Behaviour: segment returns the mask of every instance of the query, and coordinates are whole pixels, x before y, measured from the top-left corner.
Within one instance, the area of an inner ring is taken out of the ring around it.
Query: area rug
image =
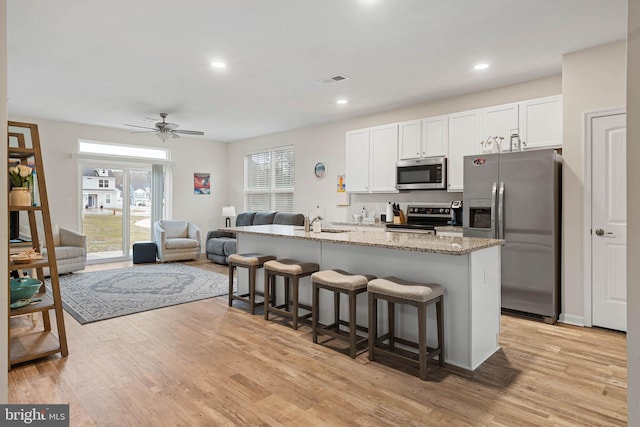
[[[81,272],[59,276],[63,308],[81,324],[89,323],[179,304],[228,294],[228,276],[178,263],[163,263],[165,264],[141,265],[125,268],[92,272]],[[50,292],[50,283],[48,278],[46,283]]]

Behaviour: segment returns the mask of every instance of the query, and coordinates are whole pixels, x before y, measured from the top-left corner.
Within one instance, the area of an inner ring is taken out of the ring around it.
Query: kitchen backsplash
[[[440,203],[463,199],[463,193],[459,193],[443,191],[411,191],[394,194],[350,194],[350,205],[344,218],[329,218],[329,220],[352,222],[352,214],[361,214],[363,207],[365,208],[368,218],[379,218],[381,214],[385,214],[386,209],[386,205],[390,202],[399,204],[401,209],[406,213],[407,205],[418,203]]]

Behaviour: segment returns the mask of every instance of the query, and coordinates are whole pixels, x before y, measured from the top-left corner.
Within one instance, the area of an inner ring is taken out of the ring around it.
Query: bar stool
[[[297,330],[299,321],[311,317],[311,306],[299,304],[299,279],[310,275],[319,270],[319,265],[316,263],[304,263],[289,259],[282,259],[280,260],[271,260],[264,263],[265,280],[264,303],[264,312],[265,320],[269,320],[269,313],[275,313],[292,319],[292,328]],[[281,275],[284,279],[285,299],[284,304],[276,306],[276,277]],[[309,313],[299,317],[299,307],[310,311]],[[291,303],[291,311],[289,307]],[[290,298],[290,291],[292,294]]]
[[[426,284],[406,281],[395,277],[387,277],[383,279],[375,279],[369,282],[367,287],[369,294],[369,360],[373,361],[378,354],[396,361],[410,363],[419,367],[419,376],[422,380],[426,380],[427,361],[438,355],[440,367],[444,365],[444,345],[443,300],[445,289],[439,284]],[[418,313],[418,343],[412,342],[395,336],[395,303],[416,306]],[[436,312],[438,343],[438,348],[427,348],[426,323],[426,309],[432,303],[436,303]],[[377,307],[379,299],[386,300],[388,303],[389,333],[380,337],[377,336]],[[395,347],[397,343],[418,349],[418,354]],[[386,339],[388,344],[383,344]]]
[[[313,287],[312,312],[312,324],[313,342],[318,343],[318,334],[326,335],[339,340],[349,343],[349,356],[355,359],[357,346],[367,341],[368,336],[358,340],[357,329],[367,332],[368,328],[356,325],[356,296],[367,291],[367,283],[376,277],[369,275],[356,275],[339,269],[320,271],[312,274],[311,278]],[[320,325],[319,320],[319,300],[320,288],[333,292],[334,300],[334,323],[329,325]],[[340,320],[340,293],[348,294],[349,308],[349,322]],[[348,334],[340,330],[341,325],[350,327]]]
[[[257,269],[262,268],[265,262],[276,259],[277,258],[273,256],[250,253],[248,254],[233,254],[228,257],[229,271],[229,307],[233,307],[233,300],[238,300],[248,304],[251,314],[255,314],[256,300],[256,273]],[[248,269],[249,284],[249,292],[244,294],[236,293],[233,292],[233,277],[234,269],[243,267]]]

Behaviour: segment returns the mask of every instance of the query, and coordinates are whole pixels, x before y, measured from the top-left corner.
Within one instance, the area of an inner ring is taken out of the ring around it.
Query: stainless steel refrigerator
[[[533,150],[521,152],[464,156],[463,233],[464,237],[475,237],[504,239],[501,262],[502,276],[502,309],[539,316],[549,323],[555,323],[559,313],[560,264],[561,156],[554,150]]]

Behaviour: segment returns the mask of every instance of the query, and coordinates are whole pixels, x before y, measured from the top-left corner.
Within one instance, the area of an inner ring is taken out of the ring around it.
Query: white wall
[[[626,45],[625,40],[565,55],[563,59],[563,161],[563,233],[562,292],[561,296],[563,317],[565,321],[582,324],[584,320],[583,228],[584,184],[584,117],[585,113],[625,107],[626,99]]]
[[[628,0],[628,35],[627,58],[627,195],[628,226],[627,231],[627,288],[628,292],[627,321],[628,329],[627,336],[628,396],[628,426],[640,426],[640,270],[640,217],[636,214],[640,208],[640,189],[637,184],[640,180],[640,168],[638,168],[638,159],[640,159],[640,81],[638,77],[640,73],[640,0]]]
[[[296,160],[296,170],[294,211],[306,213],[317,204],[325,209],[327,219],[343,221],[347,220],[349,212],[359,212],[364,205],[369,211],[375,211],[378,205],[383,213],[387,201],[406,203],[410,202],[449,201],[463,198],[461,193],[448,193],[444,191],[414,191],[400,194],[366,195],[351,195],[351,207],[336,207],[337,175],[344,174],[345,131],[413,119],[423,118],[522,100],[558,94],[562,92],[560,75],[521,84],[430,102],[347,120],[339,121],[246,140],[229,144],[228,159],[230,176],[229,195],[230,203],[236,206],[238,211],[242,211],[244,206],[243,193],[243,157],[246,153],[265,148],[289,145],[295,146]],[[319,161],[324,161],[327,167],[327,176],[322,180],[317,180],[313,174],[313,167]]]
[[[187,138],[171,139],[164,143],[153,134],[132,134],[126,130],[122,130],[28,117],[14,117],[10,115],[11,120],[38,124],[52,221],[56,224],[74,229],[80,229],[81,223],[80,205],[81,201],[81,183],[76,159],[71,158],[72,153],[77,152],[78,139],[85,139],[117,143],[171,148],[171,159],[177,164],[173,168],[173,192],[172,217],[176,219],[187,219],[197,224],[205,235],[207,231],[225,225],[221,215],[222,206],[226,203],[227,195],[227,144]],[[193,186],[193,174],[197,173],[211,173],[211,195],[194,195]]]
[[[7,30],[6,0],[0,0],[0,135],[7,135],[7,61]],[[0,214],[3,218],[1,223],[5,225],[0,228],[0,259],[4,260],[8,259],[8,232],[6,224],[8,224],[7,197],[0,197]],[[2,344],[3,351],[0,351],[0,404],[8,403],[8,355],[5,347]],[[0,293],[0,343],[8,343],[8,306],[9,304],[7,292],[4,291]],[[8,266],[6,262],[0,262],[0,277],[8,277]],[[7,174],[0,174],[0,188],[6,189],[8,184],[7,181]],[[0,161],[3,165],[7,163],[7,151],[3,149],[0,155]],[[6,195],[6,190],[2,193]]]

